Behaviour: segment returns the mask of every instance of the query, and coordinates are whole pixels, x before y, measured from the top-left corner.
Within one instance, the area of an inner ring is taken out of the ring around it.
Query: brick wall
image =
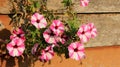
[[[110,45],[120,45],[120,35],[119,35],[120,34],[120,22],[119,22],[120,21],[119,17],[120,17],[120,9],[119,9],[119,6],[120,6],[120,1],[119,0],[114,0],[114,1],[113,0],[91,0],[89,4],[87,7],[82,7],[79,5],[79,0],[73,0],[74,3],[75,3],[74,9],[78,13],[78,16],[81,21],[81,22],[92,22],[95,23],[95,26],[97,27],[98,30],[98,36],[95,39],[92,40],[89,43],[87,43],[86,47],[95,47],[95,46],[110,46]],[[3,24],[3,26],[0,26],[0,30],[2,30],[4,26],[5,28],[8,28],[9,27],[9,25],[6,26],[6,25],[4,25],[4,24],[8,24],[9,23],[9,20],[8,21],[6,21],[7,19],[11,19],[7,16],[7,14],[10,14],[10,12],[12,10],[12,5],[11,2],[9,0],[0,0],[0,14],[5,14],[5,15],[1,15],[0,22],[1,24]],[[64,11],[61,11],[61,9],[64,9],[63,5],[61,3],[62,0],[48,0],[47,7],[48,7],[48,9],[50,9],[51,10],[52,9],[52,10],[59,10],[57,13],[59,14],[60,13]],[[6,18],[6,20],[2,20]],[[6,16],[5,18],[4,16]],[[10,28],[9,29],[10,30]],[[53,4],[54,3],[54,4]],[[3,17],[2,16],[3,16]]]
[[[119,61],[120,56],[119,54],[120,50],[120,46],[114,46],[116,45],[120,45],[120,10],[119,8],[120,4],[120,0],[90,0],[90,2],[89,6],[85,7],[80,7],[79,4],[79,0],[73,0],[75,4],[74,9],[78,14],[78,16],[82,23],[83,22],[94,22],[96,27],[97,27],[98,31],[98,36],[85,45],[87,47],[93,47],[95,48],[85,48],[86,58],[82,60],[82,64],[80,61],[76,61],[71,59],[65,59],[63,54],[62,57],[62,58],[55,55],[55,57],[51,60],[51,64],[46,63],[44,66],[45,67],[120,67],[120,59]],[[12,26],[10,25],[9,24],[11,19],[10,18],[8,14],[10,14],[10,12],[12,9],[12,5],[10,1],[8,0],[0,0],[0,39],[4,39],[2,40],[9,38],[10,32],[12,30]],[[0,67],[29,67],[31,58],[28,57],[24,58],[22,57],[16,58],[5,56],[0,54]],[[47,6],[49,9],[56,10],[60,10],[60,11],[56,12],[59,14],[62,12],[61,9],[64,8],[63,5],[62,6],[60,2],[63,0],[48,0]],[[38,60],[34,63],[35,67],[41,67],[43,64]],[[4,54],[4,50],[1,49],[1,47],[6,47],[0,43],[0,53]],[[96,47],[97,46],[104,46],[102,47]],[[104,47],[106,46],[111,46],[109,47]],[[60,61],[63,60],[62,62]]]

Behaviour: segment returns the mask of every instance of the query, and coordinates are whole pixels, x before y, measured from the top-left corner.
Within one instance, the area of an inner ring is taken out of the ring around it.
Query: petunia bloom
[[[33,14],[31,18],[31,22],[37,29],[44,28],[47,26],[47,22],[43,15],[38,14],[40,13],[36,13],[34,14]]]
[[[57,42],[56,40],[56,36],[51,29],[50,30],[49,28],[45,30],[43,34],[43,36],[46,42],[50,44],[53,44]]]
[[[79,37],[81,42],[83,43],[87,42],[90,38],[91,37],[91,33],[89,31],[89,26],[87,25],[82,25],[79,29],[77,33],[77,34]]]
[[[64,34],[62,34],[62,35],[57,37],[57,42],[62,42],[60,43],[65,44],[66,40],[67,42],[68,37]]]
[[[69,56],[71,58],[77,60],[79,60],[85,57],[84,51],[84,47],[82,43],[78,42],[74,42],[72,43],[68,46]]]
[[[25,35],[24,37],[25,34],[23,30],[22,31],[21,27],[17,28],[19,29],[13,30],[13,33],[10,37],[11,40],[15,38],[19,38],[23,40],[24,42],[25,40]]]
[[[80,5],[84,7],[88,5],[89,1],[90,0],[80,0]]]
[[[43,51],[42,49],[41,54],[39,57],[42,62],[45,62],[51,60],[54,55],[53,47],[51,46],[46,47]]]
[[[92,39],[93,38],[97,36],[97,30],[94,25],[93,23],[89,23],[87,24],[89,27],[89,31],[91,35]]]
[[[64,26],[62,22],[58,20],[53,20],[53,22],[50,26],[50,28],[54,33],[55,35],[56,33],[56,37],[57,36],[63,33],[64,31]]]
[[[14,56],[13,57],[22,55],[25,49],[24,41],[22,39],[14,38],[11,42],[7,44],[7,49],[9,52],[10,56]]]

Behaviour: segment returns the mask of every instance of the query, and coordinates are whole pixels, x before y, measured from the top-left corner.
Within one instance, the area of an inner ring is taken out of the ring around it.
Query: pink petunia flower
[[[37,44],[33,44],[35,45],[32,47],[31,53],[34,55],[36,52],[39,45],[40,44],[35,43]]]
[[[87,25],[82,25],[79,29],[77,33],[77,34],[79,37],[81,42],[83,43],[87,42],[90,38],[91,37],[91,33],[89,31],[89,26]]]
[[[43,36],[46,42],[52,44],[56,43],[57,41],[56,40],[56,36],[51,29],[50,30],[49,28],[45,30],[43,34]]]
[[[55,35],[56,33],[56,37],[57,36],[63,33],[64,31],[64,26],[62,22],[58,20],[54,20],[52,24],[51,23],[50,28],[54,33]]]
[[[45,62],[51,60],[54,55],[53,47],[51,46],[46,47],[43,51],[42,49],[41,53],[40,57],[39,57],[42,62]]]
[[[25,34],[23,30],[22,30],[20,26],[17,30],[13,30],[13,33],[10,37],[11,40],[15,38],[19,38],[23,40],[24,42],[25,40],[25,35],[24,37]]]
[[[94,25],[93,23],[89,23],[87,24],[89,27],[89,31],[91,35],[92,39],[93,38],[97,36],[97,30]]]
[[[63,35],[57,37],[57,42],[61,42],[63,45],[67,40],[68,39],[67,36],[65,34],[61,34]]]
[[[82,44],[79,42],[75,42],[71,43],[68,47],[69,55],[70,58],[77,60],[79,60],[85,57],[84,51],[84,47],[83,44]]]
[[[7,44],[7,47],[6,47],[9,52],[10,56],[14,56],[13,57],[22,55],[25,49],[24,41],[23,40],[18,38],[14,38],[11,42]]]
[[[32,15],[34,16],[31,17],[31,22],[37,29],[44,28],[47,26],[47,22],[43,15],[38,14],[40,13],[36,13]]]
[[[84,7],[88,5],[89,1],[90,0],[80,0],[80,5]]]

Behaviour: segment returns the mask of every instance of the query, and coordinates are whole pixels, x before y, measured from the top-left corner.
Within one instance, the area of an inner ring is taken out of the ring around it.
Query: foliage
[[[23,53],[36,58],[36,59],[40,59],[40,61],[45,62],[51,60],[54,55],[55,51],[60,57],[61,54],[65,54],[66,58],[72,58],[76,60],[79,60],[85,56],[84,52],[84,48],[83,43],[87,42],[90,38],[94,38],[96,35],[96,28],[95,28],[93,23],[90,23],[79,26],[80,22],[77,17],[77,14],[72,10],[72,6],[74,5],[72,2],[72,0],[63,0],[62,2],[65,7],[67,7],[65,13],[63,14],[68,16],[68,19],[65,19],[59,20],[60,18],[59,16],[55,15],[54,11],[51,11],[46,8],[47,0],[12,0],[12,2],[14,6],[12,18],[12,20],[10,24],[12,24],[14,28],[13,32],[8,43],[6,44],[7,48],[9,54],[14,57],[19,56],[21,56]],[[23,20],[22,22],[20,21]],[[83,0],[82,1],[83,3]]]

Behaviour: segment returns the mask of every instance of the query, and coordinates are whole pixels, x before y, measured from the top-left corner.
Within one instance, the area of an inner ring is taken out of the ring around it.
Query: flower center
[[[73,50],[76,52],[78,52],[78,49],[76,48]]]
[[[18,36],[20,39],[21,35],[22,34],[17,34],[17,38]]]
[[[45,50],[45,52],[48,52],[50,50]]]
[[[49,32],[50,36],[54,36],[55,35],[52,30],[51,30],[50,34]]]
[[[55,26],[55,29],[58,29],[58,26]]]
[[[35,21],[38,23],[41,21],[39,20]]]
[[[85,34],[84,30],[81,34]]]
[[[12,46],[15,48],[18,48],[18,46],[16,45]]]
[[[54,36],[54,33],[51,32],[50,35],[53,36]]]

